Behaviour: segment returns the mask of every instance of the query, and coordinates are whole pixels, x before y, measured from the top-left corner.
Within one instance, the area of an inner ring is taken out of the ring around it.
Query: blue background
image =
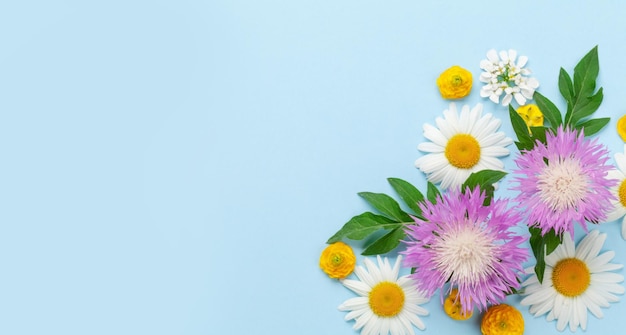
[[[479,63],[489,49],[516,49],[530,59],[528,66],[541,84],[540,91],[563,107],[557,88],[559,66],[571,71],[580,58],[598,44],[601,70],[598,85],[604,87],[605,99],[597,115],[614,117],[599,136],[615,154],[624,148],[615,131],[615,120],[624,113],[626,4],[618,1],[523,1],[442,1],[438,2],[345,0],[339,1],[181,1],[3,1],[0,5],[0,309],[0,334],[355,334],[336,307],[354,294],[319,271],[318,260],[326,239],[354,215],[370,209],[355,193],[362,191],[393,193],[385,178],[398,176],[424,189],[425,177],[414,166],[424,122],[432,123],[449,104],[439,96],[434,80],[450,65],[461,65],[474,73],[474,90],[460,103],[484,103],[486,111],[503,117],[502,129],[512,135],[505,109],[479,97]],[[437,295],[426,306],[430,311],[423,334],[480,334],[478,316],[460,323],[443,316]],[[604,309],[605,319],[589,318],[588,334],[601,334],[624,326],[625,302]],[[610,234],[604,249],[618,252],[613,262],[626,264],[626,243],[619,235],[619,224],[609,223],[597,228]],[[528,334],[557,334],[555,323],[532,317],[523,307]],[[504,161],[512,168],[511,156]],[[352,244],[360,252],[360,242]]]

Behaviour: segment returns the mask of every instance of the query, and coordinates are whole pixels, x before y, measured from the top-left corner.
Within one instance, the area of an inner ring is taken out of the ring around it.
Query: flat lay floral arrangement
[[[603,101],[603,89],[596,87],[599,68],[598,49],[594,46],[570,72],[561,67],[558,78],[560,97],[550,100],[539,92],[540,83],[526,66],[529,59],[513,50],[487,52],[487,58],[477,63],[482,72],[479,78],[481,98],[502,106],[502,115],[483,114],[482,104],[459,106],[453,102],[433,124],[423,123],[425,142],[418,145],[420,155],[414,164],[427,179],[426,189],[422,191],[402,179],[388,178],[398,200],[386,194],[367,192],[358,193],[373,209],[353,217],[329,238],[319,260],[321,270],[356,294],[338,307],[362,335],[412,334],[427,328],[429,311],[421,306],[437,295],[451,322],[463,322],[479,312],[481,332],[486,335],[524,333],[524,318],[518,309],[505,303],[507,295],[518,294],[531,315],[555,322],[556,330],[586,330],[589,314],[598,318],[624,293],[622,265],[613,262],[615,251],[603,251],[606,235],[595,228],[601,224],[621,224],[622,239],[626,237],[626,155],[615,152],[613,166],[608,148],[595,137],[609,122],[609,118],[593,117]],[[475,83],[470,70],[453,66],[439,74],[436,84],[443,99],[459,99],[468,96]],[[506,198],[499,195],[504,177],[510,178],[513,197]],[[626,142],[626,117],[617,122],[617,132]],[[511,122],[515,139],[498,129],[503,122]],[[512,154],[516,168],[507,171],[501,158]],[[586,234],[577,242],[573,231],[580,226]],[[358,265],[354,249],[362,248],[363,264]],[[400,276],[402,268],[411,274]],[[535,264],[526,269],[522,264]],[[359,240],[369,241],[364,246]]]

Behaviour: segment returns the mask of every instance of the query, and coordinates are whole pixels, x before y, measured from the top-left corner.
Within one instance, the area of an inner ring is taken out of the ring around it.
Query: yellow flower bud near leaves
[[[500,304],[489,307],[483,316],[481,323],[481,331],[483,335],[522,335],[524,331],[524,320],[522,314],[515,307],[505,304]]]
[[[465,97],[470,93],[472,86],[472,73],[461,67],[455,65],[449,68],[442,73],[441,73],[436,82],[439,88],[440,93],[444,99],[457,99]]]
[[[444,305],[443,307],[446,314],[451,318],[455,320],[466,320],[470,318],[473,313],[471,312],[464,314],[462,312],[462,306],[457,298],[458,294],[458,289],[454,288],[446,298],[444,301]]]
[[[356,257],[351,247],[343,242],[336,242],[325,248],[320,257],[320,268],[331,278],[341,279],[346,277],[353,272],[356,262]]]
[[[617,132],[624,142],[626,142],[626,115],[623,115],[617,122]]]
[[[531,133],[530,127],[539,127],[544,125],[544,118],[543,114],[537,105],[533,104],[526,104],[528,105],[521,106],[517,109],[517,113],[522,117],[527,126],[529,133]]]

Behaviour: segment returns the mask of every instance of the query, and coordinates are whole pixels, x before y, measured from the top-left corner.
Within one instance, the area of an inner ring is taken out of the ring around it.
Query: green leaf
[[[546,245],[546,255],[550,255],[562,242],[562,238],[558,235],[557,235],[553,229],[550,229],[543,237],[544,241]]]
[[[532,142],[526,142],[524,143],[516,141],[514,143],[520,152],[526,150],[530,150],[534,147],[533,146]]]
[[[461,189],[464,190],[468,187],[473,190],[478,185],[482,190],[486,187],[491,186],[501,180],[507,173],[503,171],[491,170],[480,170],[482,171],[475,172],[470,175],[462,185]]]
[[[435,204],[437,201],[437,197],[440,196],[440,192],[435,185],[430,182],[428,182],[427,187],[427,198],[431,203]]]
[[[542,113],[543,113],[545,120],[547,120],[551,128],[557,130],[558,126],[562,124],[562,117],[561,113],[557,107],[548,99],[544,96],[538,92],[535,92],[534,97],[536,103]]]
[[[606,117],[608,118],[603,118],[593,119],[580,123],[574,127],[579,130],[583,129],[585,136],[590,136],[598,132],[605,126],[609,123],[610,119],[610,118]]]
[[[579,121],[584,118],[594,113],[599,107],[602,102],[603,98],[603,90],[601,87],[596,94],[590,97],[584,98],[579,98],[577,104],[573,106],[573,107],[570,119],[568,120],[566,124],[571,125],[575,125]]]
[[[524,145],[524,149],[528,147],[532,148],[533,144],[530,134],[528,133],[528,129],[526,124],[523,119],[511,105],[509,105],[509,113],[511,124],[519,142]]]
[[[540,228],[530,227],[529,231],[531,235],[529,241],[532,250],[536,260],[535,272],[540,283],[542,282],[545,270],[545,256],[553,252],[562,242],[561,236],[556,234],[553,228],[544,235],[542,235]]]
[[[419,203],[424,202],[424,196],[416,187],[409,183],[401,179],[395,178],[388,178],[388,181],[392,187],[409,208],[414,211],[414,214],[421,215],[422,212]]]
[[[402,227],[397,227],[386,234],[368,246],[362,253],[362,255],[374,255],[383,254],[388,252],[394,249],[399,245],[401,240],[407,235]]]
[[[545,252],[545,245],[542,238],[541,233],[541,229],[532,227],[528,229],[531,234],[529,241],[534,256],[536,260],[536,264],[534,268],[536,274],[539,282],[542,283],[545,270],[545,258],[544,260]]]
[[[596,81],[599,71],[599,64],[597,46],[596,46],[586,54],[574,68],[574,78],[573,82],[574,90],[574,96],[579,100],[582,98],[592,95],[595,89]]]
[[[357,194],[365,199],[369,203],[382,214],[398,222],[405,222],[412,221],[412,218],[408,214],[401,210],[399,205],[394,199],[389,196],[385,194],[379,193],[365,192],[361,192]]]
[[[493,185],[503,178],[507,173],[502,171],[490,170],[480,170],[482,171],[475,172],[470,175],[463,184],[461,189],[464,194],[468,186],[470,190],[474,190],[476,186],[480,187],[481,191],[485,192],[486,197],[483,203],[485,206],[489,206],[493,197],[495,189]]]
[[[561,95],[565,98],[565,100],[569,102],[573,99],[574,95],[574,91],[571,77],[569,75],[563,68],[560,68],[560,70],[558,84]]]
[[[542,127],[531,127],[531,131],[533,136],[533,141],[535,142],[538,140],[542,143],[546,144],[546,132],[551,130],[550,128]]]
[[[370,212],[365,212],[352,218],[338,231],[330,238],[328,239],[327,243],[329,244],[337,242],[343,239],[344,237],[355,240],[360,240],[381,229],[393,229],[403,224],[396,222],[383,216],[374,214]]]

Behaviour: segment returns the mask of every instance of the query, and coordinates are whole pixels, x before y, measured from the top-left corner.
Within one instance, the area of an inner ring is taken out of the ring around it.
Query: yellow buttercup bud
[[[339,279],[347,277],[355,269],[356,257],[351,247],[343,242],[336,242],[325,248],[320,257],[320,268],[330,277]]]
[[[470,93],[472,86],[472,74],[467,70],[458,66],[453,66],[442,72],[437,81],[438,88],[441,94],[444,99],[457,99],[465,97]]]
[[[505,304],[499,304],[488,308],[483,317],[481,323],[481,331],[483,335],[522,335],[524,331],[524,320],[522,315],[515,307]]]

